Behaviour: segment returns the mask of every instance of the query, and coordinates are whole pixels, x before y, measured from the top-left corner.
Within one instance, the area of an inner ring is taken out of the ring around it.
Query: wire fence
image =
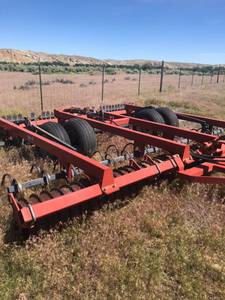
[[[29,72],[14,72],[0,71],[0,94],[1,112],[18,112],[27,113],[33,111],[38,113],[44,110],[52,110],[57,107],[74,105],[79,106],[93,106],[102,102],[109,103],[120,103],[124,101],[132,101],[136,100],[138,96],[147,96],[152,92],[161,92],[179,89],[183,89],[189,87],[194,88],[211,85],[221,84],[225,82],[225,74],[223,69],[218,67],[217,69],[209,72],[202,72],[191,69],[172,69],[166,68],[163,61],[160,67],[143,68],[137,66],[134,70],[118,71],[118,67],[106,66],[100,66],[95,72],[83,73],[56,73],[50,74],[43,72],[41,64],[38,68],[38,72],[33,73]]]

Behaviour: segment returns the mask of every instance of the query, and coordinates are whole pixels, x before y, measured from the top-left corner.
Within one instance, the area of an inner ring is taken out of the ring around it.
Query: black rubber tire
[[[159,113],[153,108],[145,108],[143,109],[138,111],[135,115],[136,118],[144,119],[150,121],[159,123],[164,124],[165,124],[165,122],[163,118],[160,113]],[[159,136],[162,136],[162,132],[158,131],[153,131],[142,128],[134,128],[134,130],[137,130],[143,132],[148,133]]]
[[[46,131],[62,141],[70,145],[71,145],[71,142],[69,137],[66,131],[61,124],[53,122],[47,122],[39,126],[42,129]],[[39,154],[43,157],[48,156],[54,159],[56,158],[50,154],[46,153],[48,152],[39,148],[38,149]],[[44,136],[46,135],[42,134],[40,134]],[[51,139],[50,137],[49,139]]]
[[[90,157],[96,152],[97,143],[96,138],[96,136],[94,130],[88,122],[84,120],[78,119],[70,119],[70,120],[64,123],[64,127],[68,134],[70,138],[72,146],[76,148],[79,152]]]
[[[158,112],[153,108],[144,108],[136,113],[135,116],[137,118],[144,119],[150,121],[164,124],[165,123],[164,119],[160,113]]]
[[[160,113],[164,120],[167,125],[176,126],[174,127],[179,127],[179,121],[177,116],[172,110],[167,107],[160,107],[156,109],[158,113]]]

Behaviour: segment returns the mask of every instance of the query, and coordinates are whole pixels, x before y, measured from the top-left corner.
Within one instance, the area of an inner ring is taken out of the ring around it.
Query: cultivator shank
[[[33,145],[35,151],[51,160],[55,164],[61,165],[57,173],[47,174],[42,172],[41,176],[24,183],[20,183],[13,178],[7,190],[9,200],[12,206],[17,223],[21,228],[29,228],[44,220],[49,220],[62,215],[67,217],[83,203],[90,203],[99,197],[99,201],[104,201],[102,196],[113,194],[125,187],[144,180],[152,181],[162,177],[178,176],[192,182],[219,184],[225,183],[225,178],[220,176],[212,176],[213,172],[225,173],[225,142],[222,135],[225,125],[224,121],[186,114],[175,113],[166,108],[156,109],[152,107],[145,108],[132,105],[108,105],[99,109],[71,108],[57,109],[52,113],[46,113],[36,120],[34,116],[28,120],[21,117],[13,118],[0,118],[0,127],[3,138],[3,144],[15,144],[16,140],[18,145]],[[101,160],[94,159],[93,154],[97,153],[95,137],[105,133],[122,138],[127,141],[121,152],[115,144],[108,146],[105,156],[100,154]],[[200,128],[192,129],[178,127],[178,120],[201,126]],[[108,152],[114,148],[114,156]],[[157,123],[155,118],[163,121]],[[36,193],[38,186],[41,191]],[[133,149],[128,151],[129,146]]]

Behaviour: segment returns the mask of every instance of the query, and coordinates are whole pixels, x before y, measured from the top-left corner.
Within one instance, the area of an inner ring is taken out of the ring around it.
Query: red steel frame
[[[209,125],[218,127],[223,128],[225,128],[225,121],[201,116],[182,113],[176,113],[177,117],[180,119],[188,121],[193,122],[193,118],[194,119],[207,122]],[[137,110],[144,108],[144,107],[139,106],[131,104],[126,104],[125,106],[125,110],[118,112],[119,115],[128,114]]]
[[[134,144],[143,150],[145,145],[149,145],[163,149],[168,155],[168,159],[156,163],[154,162],[147,167],[143,168],[138,168],[132,172],[118,177],[115,177],[111,168],[66,147],[48,139],[28,129],[23,125],[17,125],[4,119],[0,118],[0,127],[5,130],[8,134],[14,138],[20,137],[29,142],[36,145],[57,157],[60,163],[69,170],[72,165],[82,169],[92,180],[93,184],[78,191],[54,198],[47,201],[30,205],[26,207],[20,207],[15,195],[9,192],[9,198],[13,208],[16,219],[19,225],[24,228],[32,226],[33,222],[53,213],[106,194],[110,194],[126,186],[145,179],[152,179],[163,173],[171,172],[175,172],[180,176],[189,180],[208,183],[225,183],[225,179],[223,178],[204,176],[218,170],[225,173],[225,160],[212,162],[208,163],[195,161],[191,154],[190,145],[177,141],[171,139],[175,137],[179,137],[186,138],[201,144],[201,149],[202,153],[216,153],[222,157],[225,155],[225,146],[223,141],[219,140],[218,136],[156,123],[135,118],[129,115],[133,110],[141,108],[136,106],[127,105],[124,110],[117,112],[111,112],[105,113],[106,121],[91,118],[86,115],[73,113],[62,110],[55,110],[54,112],[56,119],[50,121],[62,123],[71,118],[77,118],[85,120],[95,128],[121,136],[134,141]],[[128,128],[121,127],[124,125],[142,127],[146,129],[162,131],[164,133],[163,137],[141,132]],[[211,125],[225,127],[225,122],[196,116],[195,117],[206,121]],[[194,116],[182,114],[176,114],[182,118],[190,118]],[[36,124],[47,122],[39,120]]]

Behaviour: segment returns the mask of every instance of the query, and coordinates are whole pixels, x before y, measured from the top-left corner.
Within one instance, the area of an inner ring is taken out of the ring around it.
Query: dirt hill
[[[61,55],[49,54],[41,52],[27,51],[22,50],[6,49],[0,49],[0,61],[2,62],[17,63],[27,63],[38,62],[40,58],[41,63],[42,62],[52,62],[56,61],[71,64],[71,65],[78,64],[98,64],[102,63],[102,61],[94,58],[74,55]]]
[[[109,59],[105,60],[100,60],[95,58],[73,55],[50,54],[41,52],[28,51],[24,50],[6,49],[0,49],[0,62],[17,63],[31,63],[40,61],[43,62],[54,62],[56,61],[71,64],[69,65],[80,64],[102,64],[104,63],[108,65],[113,65],[117,64],[122,65],[130,65],[139,64],[137,65],[149,64],[153,66],[157,66],[162,63],[160,61],[146,60],[113,60]],[[164,66],[171,68],[192,68],[198,66],[204,66],[199,64],[186,63],[172,62],[166,62]]]

